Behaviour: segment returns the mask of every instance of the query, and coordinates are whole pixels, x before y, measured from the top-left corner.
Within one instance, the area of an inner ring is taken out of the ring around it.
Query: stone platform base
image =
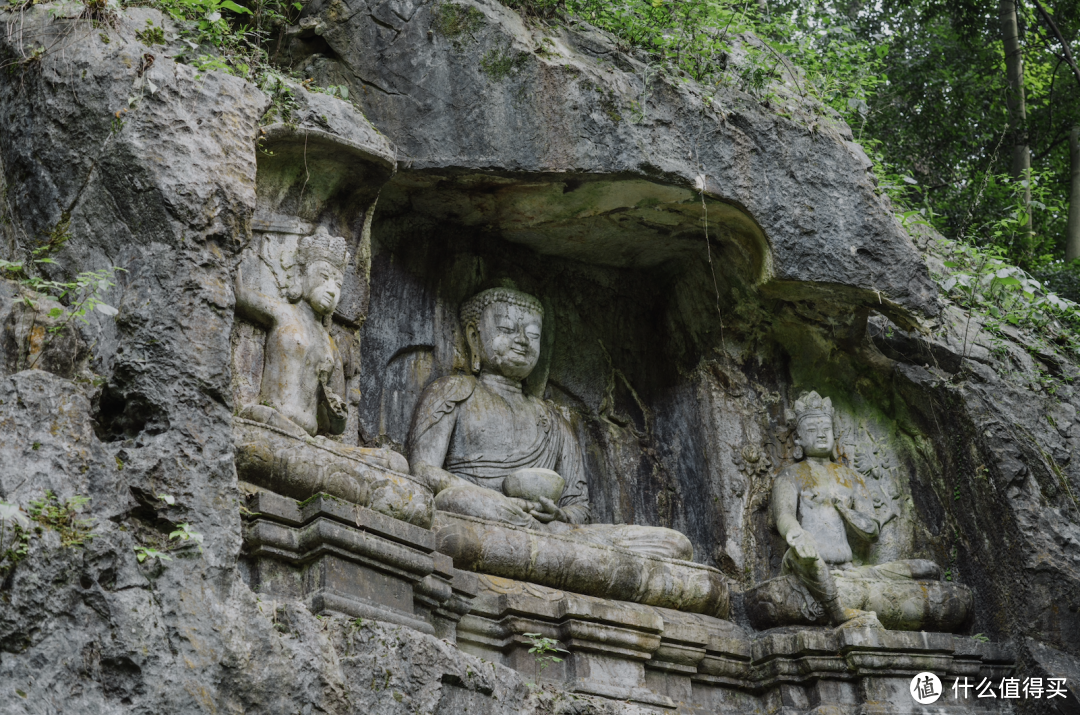
[[[252,488],[244,517],[244,560],[252,589],[271,598],[303,600],[311,611],[374,619],[402,625],[454,642],[458,620],[468,611],[476,589],[476,575],[455,569],[449,556],[436,552],[433,532],[321,494],[303,502]]]
[[[479,576],[479,592],[458,627],[458,647],[468,653],[515,668],[529,679],[572,691],[632,702],[658,712],[697,714],[726,712],[797,715],[802,713],[864,715],[872,713],[963,713],[1008,711],[1009,704],[971,698],[957,702],[952,697],[952,679],[966,677],[976,685],[985,677],[997,684],[1015,668],[1011,655],[995,645],[952,634],[816,627],[779,628],[763,633],[750,633],[726,620],[662,608],[596,598],[497,577]],[[907,691],[912,677],[925,670],[939,675],[947,692],[931,707],[918,706]],[[558,640],[569,653],[558,653],[565,659],[540,671],[527,632]]]

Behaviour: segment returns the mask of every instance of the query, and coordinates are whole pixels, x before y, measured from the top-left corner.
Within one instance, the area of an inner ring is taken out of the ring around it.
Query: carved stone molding
[[[847,714],[920,712],[907,690],[911,680],[918,672],[934,671],[948,687],[957,676],[976,683],[986,677],[996,684],[1014,671],[1014,656],[1002,646],[945,633],[905,632],[869,628],[787,627],[752,633],[726,620],[668,609],[597,598],[498,577],[480,576],[477,597],[458,627],[458,647],[466,652],[509,666],[536,680],[539,672],[528,633],[558,640],[567,651],[562,662],[547,666],[541,678],[567,690],[647,704],[659,712],[698,713],[727,712],[840,713]],[[939,702],[943,713],[1005,712],[1009,708],[981,700],[954,701],[949,690]]]
[[[401,624],[454,642],[457,624],[477,591],[476,576],[456,569],[448,556],[435,551],[435,537],[430,531],[364,508],[322,495],[301,502],[262,490],[248,496],[244,527],[244,553],[252,589],[271,598],[302,599],[313,612],[374,619]]]

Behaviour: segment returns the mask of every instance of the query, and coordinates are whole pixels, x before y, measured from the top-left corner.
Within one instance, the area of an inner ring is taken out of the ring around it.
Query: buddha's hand
[[[790,547],[794,549],[796,554],[800,560],[813,560],[819,558],[816,543],[812,536],[800,528],[794,528],[789,530],[786,536],[786,541]]]
[[[522,511],[528,514],[535,510],[542,510],[542,505],[538,502],[516,497],[507,497],[509,501]]]
[[[542,523],[548,523],[552,521],[560,521],[565,522],[569,521],[567,515],[550,499],[546,497],[540,497],[540,509],[534,509],[529,512],[531,516]]]

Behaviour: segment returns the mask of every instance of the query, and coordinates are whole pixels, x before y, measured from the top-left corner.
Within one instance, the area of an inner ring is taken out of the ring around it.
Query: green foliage
[[[81,17],[91,21],[95,27],[101,25],[107,25],[114,26],[118,20],[121,4],[119,0],[81,0],[83,7]]]
[[[143,563],[148,559],[158,559],[162,561],[172,560],[172,557],[165,553],[152,548],[141,545],[135,545],[133,548],[138,562]]]
[[[81,546],[91,538],[89,533],[93,523],[92,519],[80,518],[81,509],[90,501],[87,497],[76,495],[62,501],[52,492],[47,490],[43,499],[31,501],[27,510],[30,520],[42,527],[48,528],[59,533],[62,546]]]
[[[62,501],[52,491],[46,491],[42,499],[32,500],[24,511],[15,505],[0,500],[0,576],[4,576],[27,555],[32,537],[46,529],[59,533],[61,547],[81,547],[92,538],[90,534],[94,519],[81,517],[81,513],[90,498],[76,495]]]
[[[493,49],[485,53],[480,63],[481,70],[493,80],[498,81],[504,79],[511,74],[516,72],[528,59],[528,55],[514,53],[510,48],[505,49]]]
[[[1059,261],[1048,265],[1033,273],[1034,277],[1041,281],[1048,289],[1069,300],[1080,303],[1080,259],[1069,264]]]
[[[792,78],[799,94],[813,96],[844,115],[860,119],[867,114],[871,97],[885,79],[880,71],[889,46],[881,42],[873,46],[861,41],[847,25],[825,10],[814,7],[783,13],[765,14],[758,3],[735,0],[626,0],[614,3],[607,0],[503,0],[526,15],[550,17],[559,10],[614,34],[623,51],[644,51],[654,63],[672,74],[682,74],[709,86],[734,85],[764,103],[776,97],[771,88],[785,73]],[[742,49],[734,50],[737,39]],[[756,40],[742,33],[754,33]]]
[[[998,4],[960,0],[946,3],[939,0],[891,0],[857,4],[849,0],[829,0],[821,5],[833,14],[846,17],[857,40],[873,47],[887,37],[890,49],[882,59],[886,82],[878,86],[862,129],[863,143],[872,138],[881,163],[893,174],[918,180],[902,204],[909,209],[928,209],[928,222],[945,235],[984,246],[1004,245],[1008,261],[1030,271],[1044,265],[1044,255],[1062,256],[1066,215],[1063,206],[1069,183],[1068,131],[1080,115],[1080,87],[1061,58],[1061,48],[1049,34],[1032,3],[1017,3],[1024,65],[1027,122],[1025,127],[1008,127],[1005,66]],[[1027,137],[1041,198],[1037,197],[1032,216],[1036,246],[1024,241],[1005,242],[984,230],[1015,209],[1015,182],[1002,181],[999,175],[1009,170],[1013,131],[1018,130]],[[1075,38],[1080,30],[1080,3],[1063,0],[1042,0],[1067,38]],[[774,5],[778,12],[788,11],[798,4],[793,1]]]
[[[0,499],[0,577],[6,576],[12,567],[24,558],[29,551],[30,531],[30,520],[17,505],[10,504]]]
[[[982,249],[970,244],[941,240],[939,250],[945,258],[944,265],[948,270],[945,275],[934,276],[942,290],[959,305],[983,316],[985,328],[994,333],[1000,333],[1003,324],[1027,328],[1039,338],[1076,355],[1080,355],[1080,305],[1057,295],[1025,271],[1007,261],[1005,248],[999,247]],[[969,337],[965,329],[965,353]]]
[[[484,14],[474,7],[468,7],[447,2],[442,2],[436,7],[432,24],[433,30],[450,39],[455,39],[463,35],[470,35],[480,28],[484,23]]]
[[[152,20],[147,20],[147,28],[135,33],[137,39],[148,47],[156,45],[165,45],[166,41],[163,28],[153,24]]]
[[[50,309],[48,316],[58,322],[48,328],[50,336],[29,368],[33,368],[38,358],[56,335],[63,332],[75,319],[86,325],[89,321],[87,315],[94,310],[108,317],[115,317],[119,311],[104,301],[103,296],[108,289],[114,286],[113,279],[116,273],[125,270],[117,267],[81,272],[72,280],[52,280],[29,273],[26,263],[0,260],[0,276],[17,281],[21,287],[37,294],[49,295],[61,303],[62,307]],[[64,235],[63,240],[56,242],[52,241],[32,251],[33,258],[30,265],[34,267],[57,264],[49,255],[66,242],[68,237]],[[20,299],[32,310],[38,309],[30,294],[24,293]]]
[[[562,648],[557,640],[545,637],[538,633],[524,633],[523,635],[529,642],[531,646],[528,652],[534,655],[535,664],[537,669],[537,681],[539,682],[545,669],[553,664],[562,662],[562,658],[556,656],[555,653],[569,653],[566,649]]]
[[[178,524],[178,528],[170,533],[169,537],[170,541],[177,538],[182,544],[187,543],[195,544],[199,552],[202,553],[202,545],[204,538],[201,533],[193,531],[188,523]]]

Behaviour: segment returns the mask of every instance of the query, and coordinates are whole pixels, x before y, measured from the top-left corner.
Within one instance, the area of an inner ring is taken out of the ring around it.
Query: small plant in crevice
[[[155,549],[141,545],[134,545],[133,548],[138,562],[143,563],[149,559],[158,559],[162,561],[172,560],[172,557],[165,553]]]
[[[25,557],[29,550],[30,530],[30,521],[28,516],[16,505],[0,500],[0,577],[5,576],[11,568]]]
[[[171,542],[174,539],[178,539],[181,546],[188,543],[196,545],[199,553],[202,553],[202,545],[204,538],[202,534],[191,529],[190,524],[186,523],[178,524],[178,528],[170,533],[169,538]]]
[[[47,528],[59,533],[62,546],[69,547],[83,546],[91,537],[90,532],[94,519],[81,517],[82,508],[91,500],[87,497],[76,495],[61,501],[57,495],[50,490],[46,490],[44,498],[31,501],[27,509],[29,519],[39,525],[39,528]]]
[[[116,285],[113,281],[116,274],[125,270],[117,266],[78,273],[72,280],[52,280],[35,274],[43,265],[56,265],[56,261],[50,256],[70,239],[63,225],[67,222],[64,218],[53,233],[63,230],[63,236],[50,235],[46,244],[32,250],[33,259],[29,262],[0,260],[0,277],[15,281],[22,290],[18,299],[32,310],[37,310],[34,295],[44,295],[55,299],[62,306],[52,308],[46,315],[57,322],[47,329],[49,336],[29,366],[33,370],[41,355],[56,336],[64,331],[76,320],[84,324],[89,324],[88,314],[95,311],[109,317],[116,317],[118,310],[104,301],[103,297],[106,291]]]
[[[43,498],[32,500],[26,508],[0,500],[0,577],[4,576],[28,554],[32,537],[41,535],[46,529],[59,533],[61,547],[81,547],[92,538],[90,531],[93,525],[93,519],[82,516],[82,509],[90,502],[89,498],[77,495],[61,500],[55,493],[47,490]]]
[[[545,637],[538,633],[524,633],[523,635],[529,642],[531,646],[528,652],[534,656],[537,684],[541,681],[544,670],[553,664],[561,663],[563,659],[554,654],[559,653],[569,653],[566,649],[562,648],[558,640]]]

